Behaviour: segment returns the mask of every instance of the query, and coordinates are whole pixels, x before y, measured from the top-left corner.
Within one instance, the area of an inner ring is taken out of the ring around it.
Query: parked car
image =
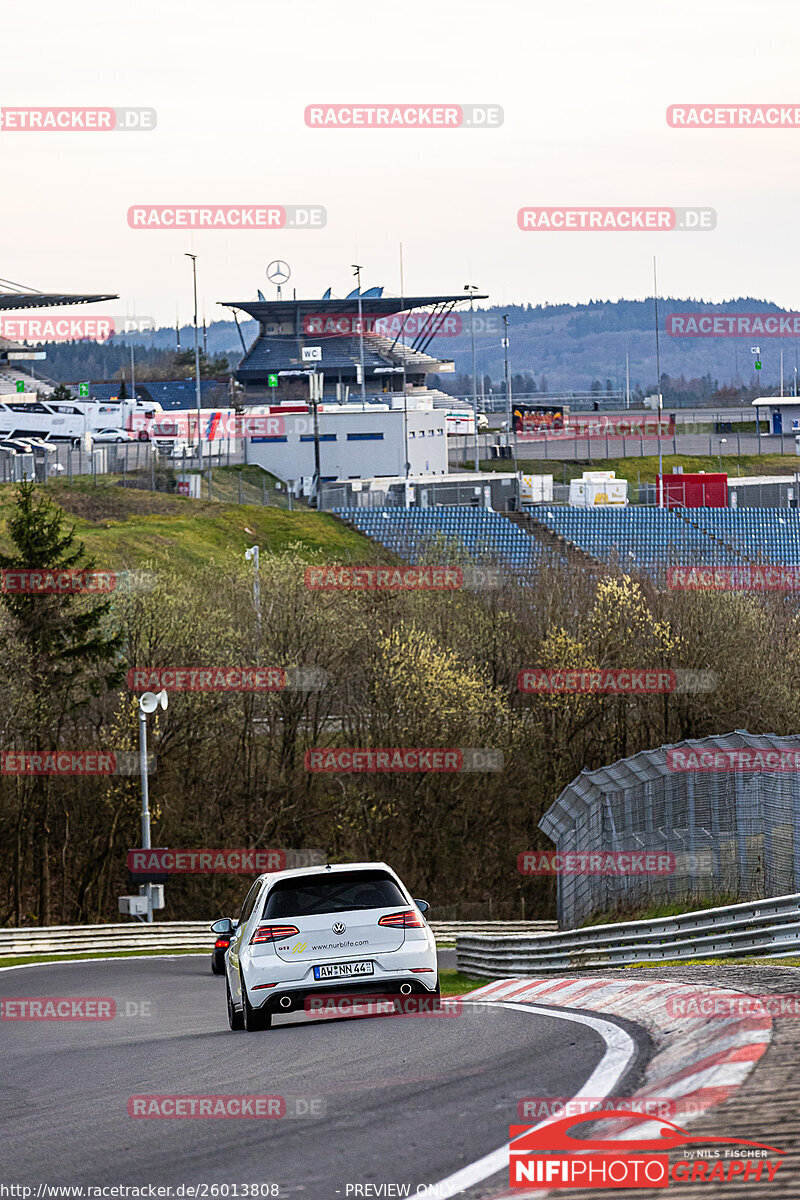
[[[125,443],[135,440],[130,432],[124,429],[118,428],[107,428],[93,431],[91,435],[93,442],[108,443]]]
[[[426,901],[413,899],[394,871],[384,863],[346,863],[269,873],[259,876],[246,895],[238,921],[224,918],[210,927],[219,936],[232,938],[225,956],[228,1021],[231,1029],[252,1031],[270,1028],[274,1015],[303,1009],[308,997],[365,994],[390,997],[427,996],[437,1005],[440,993],[435,939],[423,915],[429,906]]]

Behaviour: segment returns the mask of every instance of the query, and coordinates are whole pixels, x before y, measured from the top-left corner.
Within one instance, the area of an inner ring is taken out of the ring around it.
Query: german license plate
[[[374,965],[372,961],[354,961],[320,965],[314,967],[314,980],[322,980],[373,975],[374,971]]]

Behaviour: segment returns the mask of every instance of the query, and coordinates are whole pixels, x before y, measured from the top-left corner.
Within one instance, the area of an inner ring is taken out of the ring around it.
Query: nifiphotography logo
[[[577,1113],[532,1128],[521,1125],[510,1125],[509,1180],[511,1188],[529,1188],[532,1183],[553,1189],[580,1188],[667,1188],[671,1183],[772,1182],[782,1164],[784,1152],[772,1146],[743,1139],[701,1135],[694,1137],[670,1121],[622,1110],[600,1110],[591,1114]],[[629,1131],[641,1122],[658,1131],[655,1137],[582,1138],[572,1133],[573,1128],[598,1121],[624,1121],[623,1130]],[[677,1152],[677,1160],[670,1162],[670,1152]]]

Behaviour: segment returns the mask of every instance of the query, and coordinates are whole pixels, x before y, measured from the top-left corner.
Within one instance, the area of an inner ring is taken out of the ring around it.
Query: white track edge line
[[[580,1100],[589,1097],[593,1099],[609,1095],[627,1070],[635,1054],[635,1043],[629,1034],[614,1022],[567,1011],[559,1012],[534,1005],[498,1000],[493,1006],[581,1024],[592,1029],[602,1037],[606,1046],[603,1057],[586,1082],[571,1099]],[[508,1167],[510,1146],[508,1142],[467,1166],[463,1167],[436,1183],[428,1185],[417,1193],[419,1200],[441,1200],[458,1194]],[[552,1116],[529,1128],[539,1128],[551,1122]]]
[[[0,972],[36,967],[58,966],[66,966],[107,962],[132,961],[144,961],[152,959],[174,959],[205,956],[209,951],[191,951],[186,953],[176,954],[153,954],[121,956],[107,956],[85,959],[73,959],[67,960],[59,959],[40,962],[34,962],[0,967]]]

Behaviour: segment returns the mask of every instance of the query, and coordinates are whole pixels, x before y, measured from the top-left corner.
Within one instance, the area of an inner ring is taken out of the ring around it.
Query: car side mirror
[[[233,933],[235,928],[234,922],[229,918],[224,918],[217,921],[210,927],[212,932],[218,935],[228,935]]]
[[[425,914],[430,908],[430,904],[426,900],[415,899],[414,902],[417,906],[421,913]]]

